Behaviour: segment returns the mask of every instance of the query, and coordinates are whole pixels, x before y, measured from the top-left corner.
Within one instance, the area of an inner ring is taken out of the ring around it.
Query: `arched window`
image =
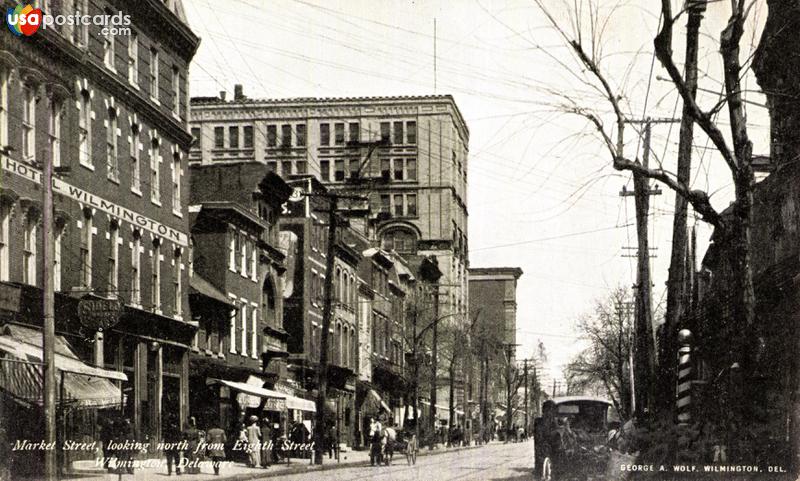
[[[393,250],[400,253],[415,253],[417,249],[417,238],[412,230],[404,228],[395,228],[386,231],[382,237],[382,245],[384,250]]]
[[[273,326],[275,325],[275,290],[271,280],[268,276],[263,284],[262,293],[262,314],[264,322],[268,325]]]

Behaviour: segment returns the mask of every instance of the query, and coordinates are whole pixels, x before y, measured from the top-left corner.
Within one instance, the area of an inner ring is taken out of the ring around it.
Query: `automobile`
[[[608,458],[608,451],[606,447],[609,431],[619,426],[619,418],[610,401],[598,397],[582,396],[564,396],[547,399],[542,405],[542,415],[534,420],[534,443],[535,471],[539,479],[547,481],[602,481]]]

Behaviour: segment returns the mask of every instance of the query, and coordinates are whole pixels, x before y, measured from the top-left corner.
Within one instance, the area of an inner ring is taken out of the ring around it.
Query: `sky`
[[[245,95],[254,98],[323,97],[452,94],[470,129],[468,194],[470,263],[471,267],[514,266],[524,270],[517,287],[517,358],[532,357],[540,340],[549,354],[541,369],[545,381],[562,378],[563,366],[585,345],[575,328],[575,320],[591,312],[595,303],[618,285],[629,289],[636,281],[635,251],[636,237],[633,197],[620,197],[621,188],[633,189],[629,174],[615,171],[599,135],[584,119],[563,112],[566,101],[594,111],[610,125],[608,104],[586,81],[593,82],[535,0],[327,0],[236,0],[230,1],[182,0],[191,27],[202,41],[190,69],[191,96],[214,95],[225,89],[231,98],[234,84],[243,84]],[[542,0],[542,4],[572,39],[580,29],[582,43],[589,44],[594,24],[601,66],[630,118],[672,118],[681,116],[677,93],[653,55],[652,41],[659,24],[658,2],[603,1],[592,23],[587,1]],[[721,63],[718,38],[729,14],[729,2],[711,0],[701,28],[699,103],[709,109],[719,99]],[[650,217],[654,309],[664,310],[674,195],[663,187],[663,194],[652,198]],[[692,186],[709,191],[714,206],[722,210],[733,199],[730,175],[705,135],[695,128]],[[743,80],[751,136],[756,154],[768,154],[768,118],[754,76],[748,71]],[[679,125],[666,123],[653,126],[651,160],[674,172]],[[741,60],[748,65],[767,13],[766,1],[755,0],[741,45]],[[633,125],[626,132],[625,155],[641,156],[641,137]],[[675,62],[682,68],[685,16],[675,23]],[[704,223],[690,219],[690,225],[697,224],[699,251],[704,252],[711,230]],[[729,128],[724,108],[716,119],[727,136]]]

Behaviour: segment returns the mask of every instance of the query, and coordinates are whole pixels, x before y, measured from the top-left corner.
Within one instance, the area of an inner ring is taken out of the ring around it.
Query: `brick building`
[[[3,298],[19,301],[3,305],[2,322],[39,327],[42,322],[42,247],[41,166],[46,157],[55,165],[55,249],[56,331],[82,361],[125,373],[128,380],[115,383],[124,393],[123,415],[131,419],[137,440],[160,439],[162,412],[169,410],[184,418],[188,413],[188,352],[195,329],[188,315],[188,271],[187,154],[191,138],[186,123],[188,116],[187,71],[199,41],[187,24],[180,1],[164,2],[148,0],[121,11],[130,18],[130,32],[103,36],[99,25],[47,27],[28,38],[0,35],[0,144],[3,148],[0,188],[0,280]],[[121,301],[122,307],[118,322],[103,334],[81,323],[76,309],[80,299]],[[61,436],[83,440],[97,438],[97,409],[70,410]],[[118,2],[82,0],[70,11],[64,2],[50,2],[44,9],[50,14],[74,14],[76,9],[91,15],[120,12]]]

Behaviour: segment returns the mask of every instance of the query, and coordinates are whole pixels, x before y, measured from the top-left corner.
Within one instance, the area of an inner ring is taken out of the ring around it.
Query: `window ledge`
[[[162,207],[162,205],[159,199],[153,199],[151,196],[151,203],[159,207]]]
[[[95,169],[94,165],[85,163],[81,161],[79,161],[79,164],[83,167],[93,172],[95,171]]]
[[[172,212],[176,217],[183,218],[182,212],[174,210]]]
[[[111,182],[117,185],[120,185],[120,181],[118,177],[119,176],[107,175],[107,179]]]
[[[131,192],[139,197],[142,197],[143,195],[143,194],[140,189],[135,187],[131,187]]]

